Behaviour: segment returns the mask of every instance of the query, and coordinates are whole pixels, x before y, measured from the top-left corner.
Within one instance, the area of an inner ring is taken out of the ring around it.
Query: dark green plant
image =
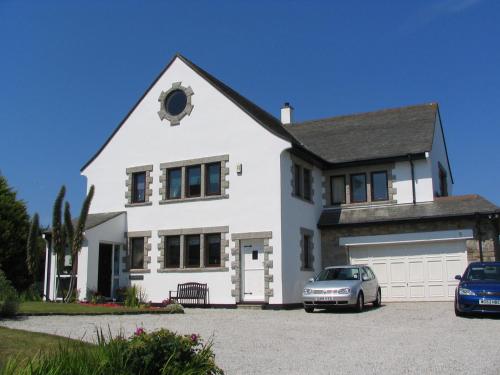
[[[17,313],[19,305],[19,299],[17,293],[15,289],[7,278],[2,270],[0,270],[0,317],[9,317],[13,316]]]
[[[27,243],[27,250],[26,259],[28,270],[33,277],[34,282],[38,274],[39,268],[40,257],[38,240],[40,236],[39,215],[35,213],[32,219],[29,231]]]
[[[215,364],[211,341],[203,345],[198,335],[180,336],[164,329],[147,334],[142,328],[138,328],[133,336],[127,339],[121,335],[114,338],[109,333],[107,338],[102,331],[98,332],[98,344],[90,346],[80,343],[61,346],[57,351],[38,353],[29,363],[23,363],[15,359],[9,360],[6,366],[0,371],[1,375],[91,375],[103,375],[107,374],[126,375],[210,375],[223,374],[222,370]]]
[[[138,296],[137,289],[136,285],[129,287],[125,289],[124,305],[127,307],[139,307],[140,302]]]
[[[56,256],[56,272],[57,276],[56,289],[56,297],[59,289],[59,284],[60,276],[64,263],[66,243],[66,238],[64,229],[63,229],[61,217],[62,216],[61,211],[66,189],[63,184],[58,194],[54,203],[53,209],[52,222],[52,245],[53,251]]]
[[[92,184],[81,208],[81,211],[75,228],[71,219],[70,206],[68,202],[65,203],[64,218],[64,226],[66,230],[67,240],[70,248],[71,256],[71,265],[72,263],[70,278],[70,282],[66,296],[64,297],[64,301],[69,301],[70,297],[73,293],[76,283],[77,266],[78,255],[81,249],[83,242],[86,222],[91,202],[93,198],[95,188]]]
[[[29,286],[31,280],[26,263],[26,246],[30,222],[25,203],[21,200],[17,199],[16,192],[9,186],[5,177],[0,174],[0,266],[4,271],[7,278],[18,291],[23,290]]]

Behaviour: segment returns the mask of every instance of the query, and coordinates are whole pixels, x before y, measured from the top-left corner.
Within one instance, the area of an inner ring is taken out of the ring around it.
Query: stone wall
[[[469,262],[480,260],[479,250],[478,233],[478,227],[474,219],[447,219],[449,220],[431,221],[424,221],[416,223],[399,223],[377,224],[369,224],[349,227],[331,228],[323,228],[321,231],[322,267],[345,264],[349,262],[346,246],[339,246],[339,239],[343,237],[373,235],[379,235],[420,232],[450,230],[469,229],[473,230],[474,239],[466,241]],[[498,223],[490,221],[486,219],[481,219],[479,227],[482,241],[483,253],[483,260],[487,261],[500,260],[499,232]]]

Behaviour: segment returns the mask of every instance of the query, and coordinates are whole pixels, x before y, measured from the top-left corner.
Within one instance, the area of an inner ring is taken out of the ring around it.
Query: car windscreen
[[[464,276],[464,280],[469,281],[487,281],[500,282],[500,266],[494,265],[478,265],[476,266],[470,266]]]
[[[325,269],[317,276],[316,281],[342,280],[359,280],[359,268],[333,268],[331,269]]]

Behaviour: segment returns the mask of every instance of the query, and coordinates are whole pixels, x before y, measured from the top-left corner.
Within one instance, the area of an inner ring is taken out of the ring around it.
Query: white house
[[[210,305],[232,305],[249,302],[280,306],[299,303],[304,282],[325,266],[344,263],[370,263],[382,284],[384,300],[445,300],[453,298],[454,275],[462,272],[470,259],[499,259],[498,228],[498,207],[478,196],[451,197],[453,179],[437,104],[428,104],[298,123],[293,122],[293,108],[287,104],[281,110],[281,122],[182,56],[177,54],[155,80],[100,149],[81,169],[88,186],[95,185],[96,190],[85,232],[86,240],[78,259],[78,286],[81,300],[93,289],[112,299],[117,288],[133,284],[141,286],[152,302],[160,302],[181,283],[194,281],[208,284]],[[56,263],[48,238],[45,294],[47,299],[55,299]]]

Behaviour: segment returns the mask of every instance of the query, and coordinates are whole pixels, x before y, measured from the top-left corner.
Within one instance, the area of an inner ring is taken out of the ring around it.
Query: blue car
[[[455,278],[460,281],[455,293],[455,315],[462,316],[468,313],[500,313],[500,262],[474,262],[469,265],[462,276],[458,275]]]

